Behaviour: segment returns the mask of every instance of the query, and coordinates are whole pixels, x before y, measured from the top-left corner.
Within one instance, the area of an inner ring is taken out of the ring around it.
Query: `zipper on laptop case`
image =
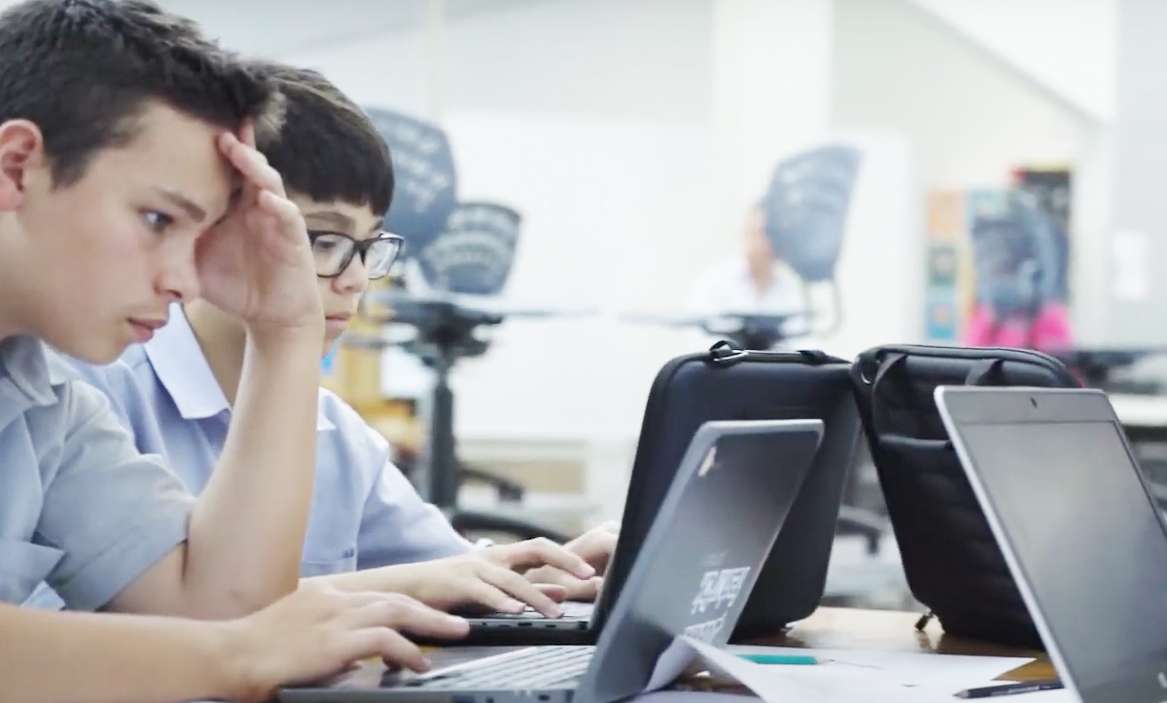
[[[929,610],[916,620],[914,627],[918,631],[923,632],[931,621],[935,616],[933,610]]]
[[[713,345],[709,351],[709,360],[720,366],[731,366],[748,359],[752,360],[782,362],[799,362],[815,365],[820,365],[830,363],[846,363],[845,361],[818,350],[781,351],[743,350],[726,340],[721,340]]]

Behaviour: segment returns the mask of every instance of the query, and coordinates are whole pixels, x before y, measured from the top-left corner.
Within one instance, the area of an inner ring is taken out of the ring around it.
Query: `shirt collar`
[[[52,387],[65,382],[58,370],[51,368],[46,347],[40,340],[29,336],[15,336],[0,341],[0,387],[6,395],[13,396],[27,405],[44,406],[57,402],[57,395]]]
[[[145,353],[158,379],[174,402],[182,417],[187,420],[211,418],[231,408],[213,373],[180,304],[172,304],[168,323],[157,331],[152,339],[143,345]],[[317,431],[334,430],[335,426],[323,413],[323,408],[318,401]]]

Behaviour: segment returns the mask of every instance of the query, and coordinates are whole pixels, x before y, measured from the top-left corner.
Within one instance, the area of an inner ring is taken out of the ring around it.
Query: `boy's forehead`
[[[383,214],[374,212],[368,204],[339,200],[321,201],[293,191],[289,196],[299,208],[310,225],[323,225],[336,228],[347,232],[364,233],[372,229],[380,228],[383,223]]]
[[[226,160],[217,146],[217,137],[223,130],[202,120],[183,114],[164,105],[152,103],[146,106],[135,121],[133,136],[123,146],[109,150],[111,159],[122,178],[147,181],[152,185],[180,194],[212,215],[221,214],[226,208],[231,196],[240,186],[240,175]]]

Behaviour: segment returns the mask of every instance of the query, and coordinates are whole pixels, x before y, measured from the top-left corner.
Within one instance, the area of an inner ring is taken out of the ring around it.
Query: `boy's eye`
[[[147,224],[154,232],[161,233],[167,229],[170,225],[174,223],[174,218],[164,213],[157,211],[145,211],[142,216]]]

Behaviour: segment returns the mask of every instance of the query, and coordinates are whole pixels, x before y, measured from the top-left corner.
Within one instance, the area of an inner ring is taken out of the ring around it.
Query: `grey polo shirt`
[[[22,604],[42,580],[57,590],[70,609],[97,610],[185,539],[193,499],[157,456],[141,454],[110,408],[107,398],[92,386],[59,373],[42,343],[31,337],[11,337],[0,341],[0,602]]]

